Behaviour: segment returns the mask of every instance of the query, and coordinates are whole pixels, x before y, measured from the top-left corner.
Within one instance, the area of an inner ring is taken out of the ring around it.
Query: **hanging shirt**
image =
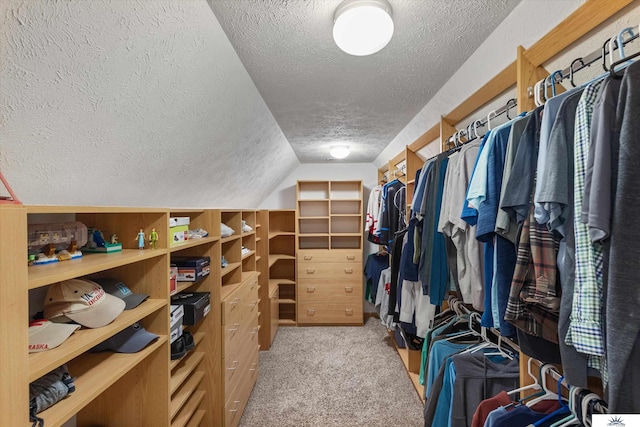
[[[383,187],[381,201],[380,228],[379,238],[382,245],[390,245],[393,240],[395,232],[399,229],[398,227],[401,217],[400,209],[404,210],[406,208],[396,205],[396,193],[403,190],[404,184],[398,180],[394,180]]]
[[[382,186],[378,185],[371,190],[368,200],[365,227],[365,231],[368,241],[375,243],[379,242],[378,236],[380,229],[379,221]]]
[[[470,225],[475,225],[477,221],[477,210],[471,205],[467,202],[469,186],[478,168],[478,164],[482,155],[482,153],[492,131],[488,131],[483,138],[474,164],[473,171],[469,179],[469,184],[465,192],[465,201],[460,215],[461,219],[468,223]]]
[[[582,223],[580,219],[584,190],[584,183],[586,172],[586,164],[590,141],[590,134],[593,109],[599,89],[602,84],[601,80],[592,83],[586,87],[578,104],[576,116],[574,148],[574,213],[575,263],[575,282],[574,297],[569,329],[566,338],[567,344],[573,345],[578,351],[599,356],[604,356],[604,343],[602,319],[602,302],[603,256],[602,247],[599,243],[593,244],[590,239],[588,226]]]

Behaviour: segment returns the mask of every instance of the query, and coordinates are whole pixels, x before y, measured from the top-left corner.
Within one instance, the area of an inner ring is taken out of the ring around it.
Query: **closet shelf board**
[[[281,304],[296,304],[296,300],[292,299],[279,299],[278,303],[279,302]]]
[[[61,214],[65,213],[80,214],[103,214],[114,213],[118,214],[129,213],[157,213],[161,214],[168,213],[168,209],[151,208],[129,207],[97,206],[75,206],[39,205],[26,205],[27,214]]]
[[[124,249],[123,251],[115,253],[101,254],[88,254],[79,259],[65,261],[42,265],[36,265],[28,267],[28,289],[33,289],[54,283],[74,278],[139,262],[161,256],[166,255],[167,251],[163,249],[150,250]]]
[[[187,427],[198,427],[202,424],[201,423],[204,418],[206,411],[202,409],[200,410],[199,410],[194,414],[193,415],[186,426]],[[172,427],[176,427],[173,425],[172,423]]]
[[[276,237],[281,236],[295,236],[295,232],[277,231],[275,232],[270,232],[269,234],[269,238],[270,240]]]
[[[227,267],[221,268],[221,277],[223,277],[232,272],[241,266],[241,263],[239,262],[237,263],[228,263]]]
[[[330,217],[328,216],[301,216],[300,215],[299,220],[314,220],[323,219],[327,219]]]
[[[171,399],[170,410],[170,414],[172,420],[184,405],[194,393],[201,382],[205,375],[205,371],[198,371],[189,377],[188,381],[179,389]]]
[[[195,352],[180,365],[172,374],[170,382],[171,384],[170,388],[170,392],[173,396],[173,394],[184,382],[195,369],[199,366],[200,362],[204,359],[205,353],[203,352]]]
[[[291,319],[279,319],[279,325],[284,326],[294,326],[296,325],[296,321]]]
[[[75,378],[76,391],[46,410],[37,415],[43,418],[47,427],[59,427],[89,404],[104,391],[164,344],[167,340],[167,336],[163,336],[158,340],[137,353],[129,354],[106,352],[84,355],[79,361],[74,361],[72,373]]]
[[[222,286],[221,289],[220,293],[220,297],[221,301],[225,299],[237,289],[241,286],[242,282],[243,281],[240,282]]]
[[[182,409],[176,418],[172,421],[171,426],[174,427],[185,427],[189,422],[192,418],[198,409],[199,405],[203,399],[205,395],[205,391],[201,390],[201,391],[196,392]]]
[[[251,251],[243,255],[242,256],[242,260],[243,260],[251,256],[252,254],[253,256],[256,252],[255,250],[251,250]]]
[[[75,332],[60,346],[44,352],[32,353],[29,354],[29,382],[32,382],[54,369],[84,353],[88,350],[134,323],[162,308],[167,304],[166,300],[156,299],[148,299],[133,310],[125,310],[110,324],[100,328],[90,329],[82,329]]]
[[[243,283],[251,279],[255,276],[256,278],[258,277],[260,273],[256,271],[247,271],[242,273],[241,282],[242,283]]]
[[[226,237],[222,237],[220,240],[222,244],[226,243],[240,239],[243,236],[239,235],[233,235]]]
[[[188,358],[194,352],[188,352],[186,355],[179,359],[173,360],[170,361],[170,370],[173,371],[176,366],[182,361]],[[203,332],[198,332],[194,334],[193,335],[195,347],[196,349],[198,345],[201,342],[205,335],[205,333]]]
[[[250,231],[252,232],[244,232],[240,235],[243,237],[247,237],[250,236],[255,235],[255,231]]]
[[[295,260],[295,256],[290,255],[278,254],[271,254],[273,255],[269,255],[269,267],[273,266],[277,261],[282,260]]]
[[[169,249],[171,253],[178,251],[211,243],[218,241],[221,238],[217,237],[207,237],[203,238],[192,239],[185,242],[174,245],[171,245]]]

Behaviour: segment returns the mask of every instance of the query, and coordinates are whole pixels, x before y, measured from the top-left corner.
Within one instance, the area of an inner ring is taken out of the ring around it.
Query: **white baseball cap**
[[[29,324],[29,353],[40,352],[49,350],[59,346],[75,331],[80,328],[80,325],[72,324],[54,323],[43,319],[34,321]]]
[[[44,317],[53,322],[65,322],[69,319],[88,328],[96,328],[104,326],[112,322],[125,308],[125,301],[107,293],[95,282],[85,279],[70,279],[51,285],[47,292],[44,307]]]

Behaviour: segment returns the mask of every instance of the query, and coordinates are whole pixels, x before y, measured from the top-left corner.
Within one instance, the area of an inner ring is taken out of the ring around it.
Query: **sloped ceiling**
[[[521,0],[389,0],[393,10],[395,32],[389,45],[377,54],[365,57],[353,57],[339,50],[332,39],[333,13],[342,0],[207,0],[256,85],[301,162],[327,162],[329,146],[337,142],[347,142],[353,150],[348,162],[372,162],[378,155],[400,132]]]
[[[299,163],[294,153],[206,2],[175,0],[33,1],[5,0],[0,3],[0,168],[20,199],[27,204],[163,206],[171,207],[255,207]]]

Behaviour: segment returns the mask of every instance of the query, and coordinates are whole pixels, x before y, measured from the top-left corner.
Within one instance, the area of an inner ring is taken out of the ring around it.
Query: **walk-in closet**
[[[640,133],[640,0],[489,0],[479,1],[365,0],[8,0],[0,3],[0,210],[0,427],[284,427],[312,426],[489,427],[640,426],[640,295],[635,268],[640,255],[639,197]]]

